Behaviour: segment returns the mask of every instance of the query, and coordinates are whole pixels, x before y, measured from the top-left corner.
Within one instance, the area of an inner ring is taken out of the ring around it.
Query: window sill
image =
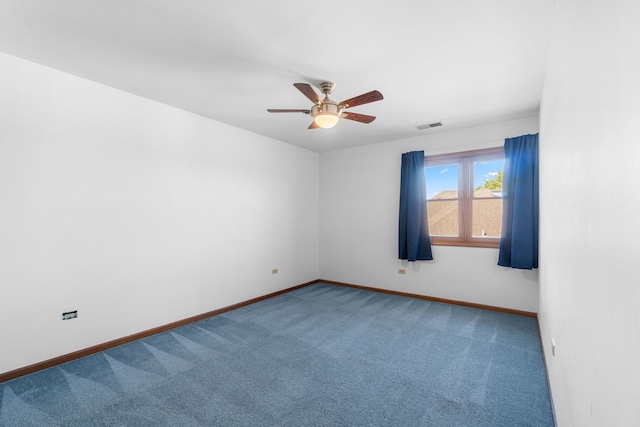
[[[500,243],[499,239],[480,239],[472,241],[464,241],[449,239],[439,238],[435,238],[431,237],[431,244],[434,246],[455,246],[468,247],[489,248],[493,248],[498,249]]]

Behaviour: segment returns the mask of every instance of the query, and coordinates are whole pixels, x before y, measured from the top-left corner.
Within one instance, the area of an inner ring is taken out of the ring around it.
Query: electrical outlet
[[[400,268],[398,270],[399,275],[400,274],[406,274],[406,269]]]
[[[75,311],[66,312],[62,313],[62,320],[66,320],[73,319],[78,317],[78,313],[77,310],[73,310]]]
[[[556,344],[554,339],[552,337],[551,342],[551,348],[552,356],[556,357],[555,356],[556,348]]]
[[[271,270],[272,272],[272,274],[278,274],[278,270],[279,269],[275,268]]]

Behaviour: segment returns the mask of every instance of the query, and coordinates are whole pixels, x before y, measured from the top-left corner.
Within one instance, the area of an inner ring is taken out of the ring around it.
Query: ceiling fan
[[[346,100],[339,103],[329,98],[329,94],[331,94],[335,88],[335,84],[331,82],[321,82],[318,87],[324,95],[323,100],[310,85],[305,83],[294,83],[295,87],[315,104],[309,109],[268,109],[267,111],[273,113],[283,113],[300,112],[306,114],[310,114],[314,120],[307,129],[324,128],[332,128],[339,122],[340,118],[356,121],[362,123],[369,123],[375,120],[375,116],[346,112],[343,110],[353,107],[377,101],[382,100],[383,96],[379,91],[375,90]]]

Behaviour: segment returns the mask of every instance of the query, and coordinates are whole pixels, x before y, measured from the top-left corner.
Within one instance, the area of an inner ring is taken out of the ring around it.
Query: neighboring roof
[[[483,199],[473,201],[473,236],[499,237],[501,232],[502,212],[502,198],[496,195],[498,193],[486,188],[476,189],[474,196]],[[458,192],[455,190],[445,190],[427,201],[430,234],[442,236],[454,236],[458,235]]]

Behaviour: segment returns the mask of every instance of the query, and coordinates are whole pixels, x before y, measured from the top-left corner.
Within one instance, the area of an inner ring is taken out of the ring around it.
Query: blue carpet
[[[554,426],[536,319],[319,283],[179,328],[0,384],[0,426],[449,426]]]

